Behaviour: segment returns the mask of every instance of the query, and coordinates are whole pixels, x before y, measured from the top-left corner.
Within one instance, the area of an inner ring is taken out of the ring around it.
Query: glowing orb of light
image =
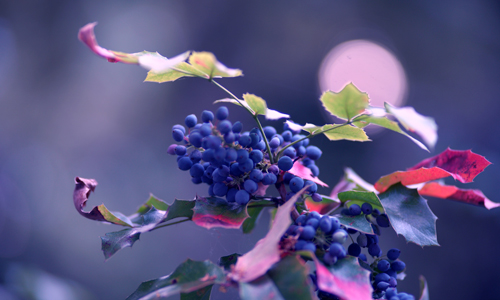
[[[383,46],[368,40],[351,40],[338,45],[329,52],[322,62],[319,72],[319,84],[322,92],[329,90],[338,92],[346,85],[351,82],[361,91],[368,93],[370,100],[370,104],[373,106],[383,107],[383,102],[388,102],[393,105],[398,107],[403,105],[406,99],[407,91],[407,80],[405,72],[401,64],[395,55]]]

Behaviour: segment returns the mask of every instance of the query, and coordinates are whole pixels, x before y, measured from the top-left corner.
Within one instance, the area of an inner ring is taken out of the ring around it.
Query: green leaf
[[[243,206],[236,203],[230,203],[223,199],[215,197],[208,198],[200,198],[196,199],[194,208],[193,209],[194,213],[192,219],[194,223],[202,227],[209,229],[214,227],[218,227],[234,229],[238,229],[249,216],[247,212],[246,206]]]
[[[429,300],[429,293],[427,283],[425,277],[421,275],[420,277],[419,275],[420,289],[420,296],[419,300]]]
[[[238,69],[232,69],[228,68],[217,60],[213,54],[209,52],[193,52],[189,58],[189,62],[193,67],[206,74],[206,78],[208,79],[224,77],[235,77],[242,76],[242,71]]]
[[[428,205],[426,200],[419,195],[416,189],[409,189],[398,183],[389,188],[386,192],[379,194],[379,198],[392,226],[398,234],[403,235],[407,241],[412,242],[420,246],[433,245],[438,245],[436,233],[436,223],[437,217],[433,214]]]
[[[164,210],[164,211],[168,210],[169,206],[166,202],[157,198],[153,195],[150,195],[149,199],[137,210],[137,213],[142,215],[143,214],[148,212],[153,207],[154,207],[159,210]]]
[[[336,216],[339,220],[341,224],[349,228],[355,229],[364,233],[370,234],[374,234],[373,230],[370,223],[366,220],[365,215],[361,214],[361,215],[354,216],[338,215]]]
[[[353,83],[349,83],[338,93],[330,91],[324,92],[320,99],[320,100],[327,111],[333,115],[342,119],[347,120],[351,120],[356,116],[364,112],[369,104],[369,98],[367,94],[362,92],[357,89]]]
[[[308,123],[303,126],[296,124],[295,128],[299,127],[301,129],[315,135],[323,133],[329,140],[340,140],[363,141],[370,141],[370,140],[362,128],[355,127],[347,124],[329,124],[322,126],[316,126]]]
[[[303,260],[296,255],[290,255],[283,258],[268,271],[268,275],[274,283],[282,296],[286,299],[315,299],[311,287],[311,283],[309,280],[309,269]]]
[[[239,258],[232,273],[229,274],[231,278],[239,282],[249,282],[254,280],[266,273],[271,266],[280,260],[280,253],[278,245],[283,235],[292,223],[290,214],[298,198],[304,193],[307,188],[303,188],[284,204],[277,209],[276,215],[273,221],[271,228],[263,239],[259,240],[254,248]]]
[[[173,219],[181,217],[185,217],[191,219],[193,218],[193,210],[195,206],[197,200],[193,201],[194,200],[183,200],[175,199],[173,204],[170,205],[167,216],[164,221],[165,222],[166,222]]]
[[[250,233],[255,227],[257,221],[262,211],[265,207],[265,205],[269,205],[269,201],[259,201],[257,202],[253,202],[252,201],[251,206],[247,206],[247,210],[249,217],[244,221],[242,225],[242,229],[244,234]]]
[[[189,293],[214,284],[221,284],[226,282],[223,269],[209,261],[194,261],[189,259],[177,267],[175,271],[171,274],[160,278],[148,281],[142,283],[134,293],[127,298],[127,300],[131,300],[142,299],[140,300],[155,299],[161,297],[165,298],[180,293]]]
[[[211,291],[213,286],[214,285],[211,285],[204,287],[192,292],[188,293],[181,293],[181,295],[180,299],[183,300],[210,300]]]
[[[242,96],[245,101],[254,112],[256,114],[265,115],[267,111],[267,106],[266,101],[261,98],[253,94],[251,94],[247,93]]]
[[[149,71],[145,80],[145,82],[155,82],[160,83],[167,82],[171,82],[183,77],[201,77],[206,78],[206,74],[198,70],[186,62],[182,62],[182,63],[178,65],[174,68],[160,73],[156,73]]]
[[[402,130],[398,124],[398,123],[390,120],[386,117],[377,117],[366,115],[362,115],[357,117],[353,120],[353,124],[359,128],[363,128],[370,124],[374,124],[385,128],[401,134],[407,137],[411,140],[421,148],[429,152],[429,149],[425,145]]]
[[[151,230],[160,223],[166,218],[167,212],[158,210],[153,206],[150,211],[140,216],[139,220],[140,220],[139,224],[135,224],[135,228],[126,229],[116,232],[106,233],[104,237],[101,237],[102,250],[106,260],[112,256],[118,251],[125,247],[131,247],[139,238],[141,233]]]
[[[286,300],[280,293],[274,282],[270,279],[268,275],[264,275],[250,282],[239,282],[239,293],[242,300]]]
[[[356,204],[360,205],[360,206],[364,203],[368,203],[372,205],[372,207],[381,210],[379,211],[383,211],[383,208],[381,203],[378,197],[374,192],[354,191],[345,191],[347,192],[342,192],[338,194],[338,198],[344,203],[344,202],[349,201],[349,205]]]
[[[405,129],[415,133],[419,135],[429,147],[433,148],[436,143],[438,138],[437,133],[437,126],[433,118],[421,115],[415,111],[413,107],[405,107],[399,108],[392,106],[388,103],[384,103],[387,112],[395,116],[398,121],[405,127]]]
[[[139,239],[141,232],[140,232],[133,228],[127,228],[129,229],[124,229],[120,231],[114,232],[106,233],[104,237],[101,237],[101,248],[106,260],[112,256],[118,251],[126,247],[131,247]]]
[[[236,264],[236,263],[238,259],[241,255],[236,253],[233,253],[233,254],[221,257],[219,260],[219,265],[225,269],[226,271],[230,271],[232,265]]]

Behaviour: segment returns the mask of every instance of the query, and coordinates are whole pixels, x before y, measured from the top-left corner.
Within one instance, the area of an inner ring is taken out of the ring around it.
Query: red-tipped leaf
[[[488,209],[488,210],[499,207],[500,203],[497,203],[490,200],[479,190],[475,189],[461,189],[455,186],[447,185],[443,185],[439,183],[435,182],[431,182],[426,184],[421,188],[418,191],[420,195],[428,196],[445,199],[448,199],[478,206],[482,206]]]

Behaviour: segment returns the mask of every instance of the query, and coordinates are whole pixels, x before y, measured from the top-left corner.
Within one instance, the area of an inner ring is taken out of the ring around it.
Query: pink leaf
[[[243,206],[236,203],[229,203],[223,199],[214,197],[209,198],[198,198],[195,203],[195,207],[193,209],[194,213],[192,219],[193,222],[199,226],[209,229],[215,227],[219,227],[231,229],[238,229],[249,216],[247,212],[246,206]]]
[[[249,282],[265,274],[271,266],[280,260],[280,256],[279,243],[282,237],[292,222],[290,214],[298,198],[304,193],[306,188],[305,187],[284,204],[278,208],[270,230],[265,237],[258,241],[254,248],[242,256],[239,257],[234,269],[230,275],[234,280],[242,282]]]
[[[469,150],[465,151],[453,150],[448,149],[438,155],[425,160],[406,171],[398,171],[380,178],[374,186],[380,192],[384,192],[392,185],[399,182],[405,186],[434,180],[450,176],[463,183],[469,183],[491,163],[482,156],[474,153]]]
[[[420,195],[428,196],[445,199],[449,199],[461,202],[478,206],[483,206],[489,210],[495,208],[500,207],[500,203],[496,203],[488,199],[480,190],[472,189],[461,189],[455,186],[446,185],[442,185],[436,182],[426,183],[422,188],[421,187],[418,191]]]
[[[474,153],[470,150],[451,150],[450,148],[435,156],[422,161],[418,164],[408,170],[414,170],[423,167],[427,168],[438,167],[450,173],[453,178],[463,183],[469,183],[491,163],[482,156]]]
[[[299,177],[303,179],[312,181],[322,186],[327,187],[328,187],[328,185],[320,180],[319,178],[315,177],[314,178],[310,169],[304,166],[298,161],[296,161],[293,166],[288,172]]]
[[[90,23],[86,25],[79,30],[78,36],[79,40],[85,44],[96,54],[107,59],[111,62],[117,62],[115,54],[111,51],[101,47],[98,44],[94,32],[94,28],[97,24],[97,22],[93,22],[95,23]]]

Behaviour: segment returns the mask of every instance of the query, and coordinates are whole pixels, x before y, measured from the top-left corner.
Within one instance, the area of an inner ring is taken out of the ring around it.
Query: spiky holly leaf
[[[426,280],[424,276],[420,275],[419,277],[420,287],[420,295],[419,300],[429,300],[429,293],[427,284]]]
[[[173,203],[169,206],[167,217],[165,218],[164,222],[177,218],[186,217],[184,218],[192,219],[193,217],[193,210],[195,206],[196,202],[196,200],[183,200],[175,199]]]
[[[268,275],[264,275],[250,282],[239,282],[239,295],[242,300],[285,300],[274,283],[269,277]]]
[[[89,219],[98,221],[109,222],[115,224],[124,226],[133,227],[134,226],[131,220],[127,217],[121,214],[113,213],[108,210],[103,204],[94,207],[90,212],[86,212],[83,210],[90,195],[90,193],[94,191],[97,185],[97,181],[93,179],[87,179],[79,177],[75,177],[75,188],[73,196],[74,205],[78,212],[83,216]]]
[[[207,260],[202,262],[188,259],[188,260],[178,266],[172,274],[156,279],[148,281],[142,283],[134,293],[127,298],[127,300],[139,300],[166,298],[173,295],[181,293],[189,293],[214,284],[221,284],[226,282],[224,270],[218,266]]]
[[[309,279],[309,269],[303,260],[296,255],[288,255],[275,264],[267,273],[267,274],[274,283],[285,300],[286,299],[315,299]]]
[[[330,91],[324,92],[320,99],[325,109],[333,115],[342,119],[347,120],[351,120],[356,116],[364,112],[369,104],[369,98],[367,94],[360,91],[353,83],[349,83],[338,93]]]
[[[232,229],[236,229],[240,228],[245,219],[249,217],[246,207],[235,203],[230,203],[223,199],[215,197],[210,197],[208,198],[200,198],[196,199],[194,208],[193,209],[194,213],[192,219],[195,224],[208,229],[215,227],[219,227]]]
[[[189,62],[193,67],[206,74],[206,78],[208,79],[226,77],[237,77],[243,75],[241,70],[237,69],[232,69],[228,68],[217,60],[215,56],[209,52],[193,52],[189,58]]]
[[[252,204],[247,206],[247,210],[249,217],[244,221],[242,225],[242,229],[243,233],[249,233],[253,230],[258,219],[263,209],[267,206],[269,206],[270,201],[266,201],[264,200],[262,201],[258,201],[252,202],[250,203]]]
[[[327,214],[337,208],[342,203],[336,199],[330,198],[329,196],[323,195],[319,195],[323,198],[321,202],[317,202],[313,201],[311,197],[309,196],[306,198],[305,203],[306,206],[309,211],[315,211],[323,215]]]
[[[316,257],[312,252],[302,251],[298,254],[311,258],[314,262],[316,267],[317,283],[319,289],[337,296],[343,300],[372,300],[372,295],[373,289],[370,283],[370,272],[360,266],[356,257],[349,256],[341,260],[340,260],[331,267],[324,266]]]
[[[363,128],[370,124],[373,124],[394,131],[403,135],[407,137],[411,140],[421,148],[429,152],[428,148],[422,143],[411,136],[402,130],[398,124],[398,123],[390,120],[386,117],[379,117],[367,115],[362,115],[357,117],[353,120],[353,124],[359,128]]]
[[[348,228],[356,229],[357,230],[364,233],[370,234],[374,234],[373,229],[370,223],[366,220],[365,215],[361,214],[361,215],[354,216],[338,215],[336,216],[339,220],[341,224]]]
[[[258,241],[254,248],[239,258],[232,273],[231,272],[230,277],[239,282],[249,282],[254,280],[266,273],[271,266],[280,260],[280,253],[278,245],[283,235],[291,224],[292,222],[290,215],[290,213],[299,197],[305,192],[306,188],[305,187],[284,204],[278,208],[270,229],[264,238]]]
[[[314,182],[322,186],[327,187],[328,187],[328,185],[320,180],[318,177],[313,176],[311,170],[303,165],[298,161],[296,161],[288,172],[305,180],[309,180]]]
[[[426,184],[418,190],[420,195],[453,200],[469,204],[478,206],[482,206],[488,209],[488,210],[499,207],[500,203],[496,203],[488,199],[480,190],[472,189],[461,189],[455,186],[445,185],[441,184],[437,182],[431,182]]]
[[[405,127],[405,129],[415,133],[419,135],[429,147],[433,148],[437,141],[437,126],[433,118],[424,116],[416,112],[413,107],[406,107],[398,108],[393,106],[388,103],[384,103],[387,112],[395,116],[398,121]]]
[[[372,205],[372,207],[381,210],[379,211],[383,211],[383,208],[378,197],[374,192],[354,191],[345,191],[347,192],[342,192],[338,194],[338,197],[343,203],[349,201],[348,206],[352,205],[353,204],[357,204],[360,206],[364,203],[368,203]]]
[[[137,211],[138,214],[142,214],[146,213],[153,207],[154,207],[159,210],[163,210],[165,211],[169,209],[169,205],[167,203],[151,194],[147,201],[140,207]]]
[[[104,237],[101,237],[102,246],[102,250],[106,260],[112,256],[118,251],[126,247],[131,247],[139,238],[141,233],[151,230],[160,223],[166,218],[167,212],[158,210],[154,206],[148,212],[140,216],[138,224],[133,224],[136,226],[134,228],[126,229],[116,232],[106,233]]]
[[[491,163],[482,156],[474,153],[469,150],[465,151],[455,150],[448,149],[443,152],[423,161],[406,171],[398,171],[380,178],[375,184],[375,188],[381,192],[385,191],[388,187],[396,183],[401,182],[404,186],[409,185],[426,182],[450,176],[463,183],[469,183]]]
[[[397,183],[378,196],[390,221],[391,225],[397,233],[403,235],[408,242],[412,242],[418,245],[423,246],[438,245],[436,231],[436,223],[437,217],[433,214],[428,205],[426,200],[419,195],[417,189],[409,189],[399,183]]]
[[[210,297],[213,285],[209,285],[209,286],[204,287],[189,293],[181,293],[181,295],[180,300],[210,300]]]

